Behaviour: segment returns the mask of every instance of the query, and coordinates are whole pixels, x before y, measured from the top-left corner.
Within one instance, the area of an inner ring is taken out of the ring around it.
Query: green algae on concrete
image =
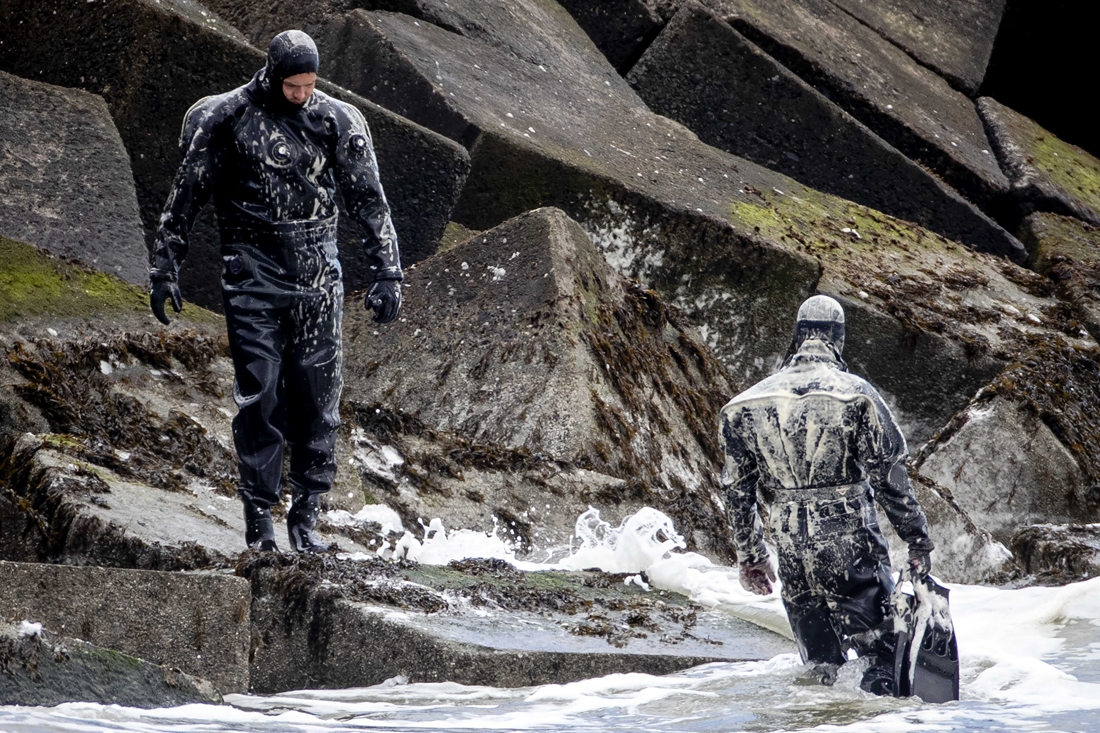
[[[0,324],[33,317],[82,318],[128,314],[149,315],[148,295],[145,290],[107,274],[70,260],[59,258],[29,245],[0,237]],[[218,315],[186,303],[180,317],[197,324],[219,325],[223,321]]]
[[[989,131],[990,137],[1003,167],[1010,179],[1023,216],[1035,210],[1074,216],[1100,226],[1100,161],[1082,149],[1061,140],[1032,120],[988,97],[978,99],[978,108]]]

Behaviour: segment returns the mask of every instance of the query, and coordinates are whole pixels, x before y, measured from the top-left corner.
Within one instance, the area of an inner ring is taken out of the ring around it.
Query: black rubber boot
[[[250,549],[255,549],[274,552],[278,551],[274,535],[274,528],[270,509],[246,500],[243,502],[246,527],[246,543]]]
[[[296,497],[288,512],[287,521],[289,538],[292,548],[301,553],[322,553],[330,550],[330,545],[322,541],[314,531],[319,511],[319,496],[315,494],[306,494]]]

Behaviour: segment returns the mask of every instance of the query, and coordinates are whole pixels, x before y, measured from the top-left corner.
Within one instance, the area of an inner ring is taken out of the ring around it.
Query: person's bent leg
[[[225,298],[226,321],[235,374],[234,397],[238,410],[232,424],[240,474],[239,495],[244,505],[247,545],[252,548],[275,550],[276,546],[270,509],[280,499],[284,445],[284,408],[280,382],[286,338],[281,321],[281,311],[250,295],[236,294]]]
[[[290,348],[285,380],[288,399],[287,442],[291,451],[289,481],[294,497],[288,516],[288,531],[292,547],[301,552],[322,552],[329,548],[314,532],[320,507],[320,495],[330,490],[336,473],[335,448],[337,432],[340,425],[339,404],[342,387],[342,346],[341,341],[342,287],[336,283],[331,294],[303,301],[294,308],[294,341]]]

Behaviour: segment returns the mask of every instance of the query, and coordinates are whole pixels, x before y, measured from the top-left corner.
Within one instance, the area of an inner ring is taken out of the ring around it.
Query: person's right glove
[[[165,279],[153,280],[150,295],[150,303],[151,309],[156,318],[167,326],[170,322],[165,310],[165,301],[170,301],[174,310],[178,314],[182,309],[182,298],[177,282]]]
[[[930,555],[930,551],[919,548],[910,547],[909,552],[909,565],[911,574],[914,579],[922,579],[928,576],[930,573],[932,565]]]
[[[772,583],[778,580],[768,559],[758,563],[740,563],[739,568],[739,575],[740,583],[744,589],[758,595],[768,595],[772,593]]]
[[[394,320],[400,311],[401,303],[401,284],[399,280],[378,280],[371,285],[365,297],[365,305],[367,309],[375,311],[374,322],[381,324],[385,324]]]

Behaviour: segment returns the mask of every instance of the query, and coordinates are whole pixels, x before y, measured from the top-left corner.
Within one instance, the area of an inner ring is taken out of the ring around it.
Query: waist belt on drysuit
[[[237,244],[253,245],[265,249],[275,249],[336,243],[338,217],[334,215],[326,219],[285,221],[286,222],[264,222],[219,216],[219,227],[222,243],[226,245]]]
[[[877,524],[877,516],[874,509],[869,485],[865,480],[852,484],[796,489],[778,489],[771,510],[771,523],[773,535],[778,543],[784,541],[802,543],[811,542]]]

